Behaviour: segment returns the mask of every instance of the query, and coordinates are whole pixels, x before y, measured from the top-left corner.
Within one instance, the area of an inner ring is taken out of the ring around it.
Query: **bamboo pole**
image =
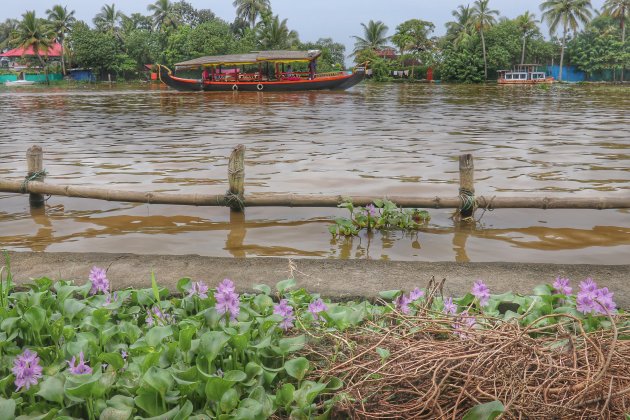
[[[235,211],[242,211],[243,207],[245,170],[244,165],[245,145],[240,144],[235,147],[230,156],[228,166],[228,173],[229,189],[225,199],[229,200],[231,209]]]
[[[460,186],[459,193],[461,200],[461,205],[459,208],[459,213],[461,220],[468,220],[472,218],[475,210],[474,199],[474,171],[473,154],[464,154],[459,156],[459,164]]]
[[[97,199],[112,201],[205,206],[230,206],[230,202],[225,195],[197,194],[177,194],[157,192],[144,192],[126,191],[68,185],[54,185],[36,181],[29,182],[25,187],[21,180],[0,179],[0,192],[15,193],[28,193]],[[574,209],[630,209],[630,197],[577,198],[573,197],[496,197],[488,198],[479,195],[474,201],[479,208],[495,209],[504,208]],[[350,200],[356,205],[364,206],[384,196],[357,196],[335,195],[254,193],[253,193],[243,197],[243,206],[248,207],[283,206],[288,207],[335,207],[342,202]],[[404,208],[447,208],[456,209],[460,207],[462,200],[458,197],[421,197],[387,196],[386,198]]]
[[[34,145],[29,148],[26,153],[27,167],[27,171],[26,182],[37,181],[43,182],[45,176],[43,170],[43,151],[41,147],[37,145]],[[31,193],[29,196],[29,202],[30,206],[35,208],[43,206],[45,201],[43,194]]]

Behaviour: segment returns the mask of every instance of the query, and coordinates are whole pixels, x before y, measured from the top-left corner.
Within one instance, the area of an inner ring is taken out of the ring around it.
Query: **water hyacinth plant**
[[[205,283],[184,278],[177,285],[178,295],[172,295],[154,281],[152,288],[119,290],[115,295],[103,286],[104,272],[93,269],[85,286],[41,277],[19,290],[12,286],[0,311],[0,407],[10,410],[6,416],[85,418],[234,418],[261,419],[273,416],[300,419],[334,416],[334,408],[343,395],[343,383],[339,378],[321,373],[328,362],[304,351],[308,340],[324,339],[327,335],[360,328],[391,328],[391,316],[405,323],[404,316],[425,313],[435,317],[451,333],[438,336],[445,340],[468,340],[472,332],[487,328],[490,319],[534,325],[548,314],[567,313],[579,320],[588,331],[609,327],[611,322],[620,322],[623,312],[617,309],[608,290],[586,280],[580,287],[579,297],[555,293],[555,286],[544,285],[536,289],[534,296],[494,295],[477,283],[472,292],[458,299],[448,298],[417,288],[405,293],[399,290],[383,292],[384,301],[376,304],[367,301],[335,303],[296,287],[295,279],[280,281],[274,289],[265,285],[256,286],[257,293],[237,293],[234,282],[224,278],[213,291]],[[506,302],[513,304],[508,312],[499,308]],[[330,360],[334,360],[335,346],[329,346]],[[388,351],[381,350],[384,359]]]
[[[349,209],[350,214],[350,218],[339,218],[335,219],[335,224],[329,227],[329,232],[334,236],[357,236],[362,229],[366,229],[369,231],[374,229],[379,230],[395,229],[406,230],[416,230],[426,225],[430,218],[428,211],[417,209],[404,209],[398,208],[396,204],[386,199],[381,199],[369,204],[365,207],[355,206],[348,200],[337,207]]]

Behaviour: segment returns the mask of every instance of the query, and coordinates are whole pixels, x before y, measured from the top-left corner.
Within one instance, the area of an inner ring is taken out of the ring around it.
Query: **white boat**
[[[6,81],[5,84],[7,86],[21,86],[32,85],[36,83],[35,81],[23,80],[16,80],[14,81]]]
[[[516,66],[513,70],[498,70],[498,84],[548,84],[554,82],[554,78],[547,76],[545,72],[538,69],[542,66],[536,64],[524,64]]]

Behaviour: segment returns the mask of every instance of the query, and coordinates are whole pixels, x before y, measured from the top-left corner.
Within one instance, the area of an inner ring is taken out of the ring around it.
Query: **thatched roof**
[[[207,65],[229,65],[252,64],[261,61],[276,61],[281,62],[304,61],[312,61],[321,55],[321,51],[317,50],[301,51],[282,50],[278,51],[262,51],[245,54],[238,54],[218,56],[207,56],[174,64],[177,67],[197,67]]]

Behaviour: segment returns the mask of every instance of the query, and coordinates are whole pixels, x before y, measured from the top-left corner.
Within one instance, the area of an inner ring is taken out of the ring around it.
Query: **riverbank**
[[[374,298],[382,290],[399,289],[409,291],[417,287],[425,287],[432,276],[439,280],[446,278],[445,294],[461,296],[468,292],[473,282],[478,279],[483,279],[494,293],[513,292],[526,294],[541,283],[552,283],[557,276],[568,277],[575,285],[589,276],[615,293],[615,300],[620,307],[630,307],[630,289],[626,286],[630,276],[630,265],[530,264],[501,262],[489,263],[414,262],[408,261],[313,259],[259,258],[232,258],[206,257],[195,255],[148,255],[95,253],[9,252],[14,281],[19,284],[25,284],[31,278],[47,276],[57,279],[75,280],[81,284],[86,282],[92,265],[107,268],[107,275],[115,289],[151,287],[150,275],[152,270],[160,284],[174,291],[179,278],[185,277],[206,281],[212,288],[225,278],[233,279],[244,291],[251,291],[254,285],[262,283],[272,284],[290,276],[290,262],[295,267],[293,275],[300,287],[333,299]]]

